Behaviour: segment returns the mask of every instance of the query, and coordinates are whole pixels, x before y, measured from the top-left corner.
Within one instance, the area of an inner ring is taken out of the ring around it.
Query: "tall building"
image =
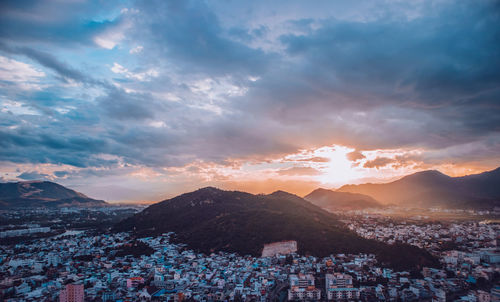
[[[290,288],[288,291],[288,300],[319,300],[321,297],[321,290],[316,288],[314,279],[313,275],[308,274],[306,275],[300,274],[298,275],[290,275],[289,280],[290,284]]]
[[[83,302],[84,300],[84,288],[83,284],[69,284],[67,285],[66,285],[65,289],[61,290],[59,296],[59,301],[62,302]]]
[[[335,301],[345,300],[358,299],[360,295],[359,289],[353,287],[352,276],[346,274],[338,273],[333,274],[327,274],[325,279],[326,281],[326,285],[327,299]]]

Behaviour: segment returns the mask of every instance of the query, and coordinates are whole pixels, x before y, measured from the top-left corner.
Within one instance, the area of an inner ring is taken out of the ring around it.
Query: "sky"
[[[318,187],[335,188],[348,183],[385,182],[422,170],[435,169],[452,176],[480,173],[500,166],[500,1],[397,1],[229,1],[119,1],[48,0],[44,1],[0,1],[0,181],[51,180],[96,198],[120,202],[157,201],[205,186],[242,190],[254,193],[268,193],[279,189],[303,195]]]

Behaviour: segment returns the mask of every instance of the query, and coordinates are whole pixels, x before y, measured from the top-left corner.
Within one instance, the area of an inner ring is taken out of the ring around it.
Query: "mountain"
[[[398,245],[390,246],[380,242],[362,238],[348,229],[332,214],[295,195],[280,191],[267,195],[257,195],[236,191],[225,191],[210,187],[206,187],[150,206],[139,213],[120,222],[114,227],[114,231],[132,231],[141,236],[156,235],[172,231],[176,233],[175,241],[187,244],[192,249],[207,253],[219,251],[235,252],[242,255],[249,254],[259,257],[265,244],[282,241],[297,240],[299,253],[320,256],[327,256],[333,253],[374,253],[383,264],[404,269],[416,268],[424,265],[431,266],[438,265],[434,258],[425,251],[409,245]]]
[[[436,206],[456,208],[467,208],[486,209],[500,206],[500,167],[494,170],[478,174],[459,177],[451,177],[434,170],[419,172],[406,176],[398,180],[389,183],[381,184],[376,184],[346,185],[336,190],[339,192],[346,192],[364,194],[384,203],[390,203],[408,206],[426,207],[431,206]]]
[[[345,192],[339,192],[331,190],[319,188],[313,191],[304,197],[304,199],[324,209],[333,211],[342,210],[360,210],[368,208],[380,208],[384,206],[370,196],[362,194]]]
[[[90,198],[83,194],[67,188],[59,184],[47,181],[25,181],[19,182],[0,183],[0,208],[44,207],[53,207],[76,206],[86,207],[103,206],[107,205],[107,203],[101,200],[97,200]]]

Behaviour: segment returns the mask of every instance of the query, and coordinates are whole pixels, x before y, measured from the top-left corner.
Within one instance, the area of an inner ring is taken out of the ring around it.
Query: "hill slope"
[[[333,211],[342,210],[360,210],[368,208],[379,208],[384,206],[371,197],[367,195],[355,193],[343,192],[339,192],[331,190],[319,188],[313,191],[304,197],[304,199],[324,209]]]
[[[251,254],[259,257],[265,244],[280,241],[297,240],[299,253],[320,256],[326,256],[332,253],[375,253],[381,262],[403,269],[416,268],[423,265],[436,265],[435,259],[427,253],[415,247],[407,246],[389,246],[382,243],[362,238],[342,225],[333,214],[327,212],[297,196],[279,191],[269,195],[256,195],[235,191],[224,191],[210,187],[181,195],[150,206],[141,212],[115,225],[115,231],[135,231],[142,235],[152,235],[170,231],[176,232],[176,241],[188,244],[190,248],[207,253],[218,251],[236,252],[240,254]]]
[[[406,176],[398,180],[389,183],[381,184],[376,184],[346,185],[336,191],[345,192],[365,194],[385,203],[391,203],[404,205],[421,206],[437,206],[467,208],[491,208],[496,206],[500,206],[500,168],[479,174],[460,177],[451,177],[443,174],[437,171],[425,171]]]
[[[86,207],[95,206],[102,206],[106,205],[106,202],[90,198],[83,194],[67,188],[59,184],[47,181],[28,181],[24,182],[20,182],[0,183],[0,208],[38,207],[51,207],[74,206],[82,206]]]

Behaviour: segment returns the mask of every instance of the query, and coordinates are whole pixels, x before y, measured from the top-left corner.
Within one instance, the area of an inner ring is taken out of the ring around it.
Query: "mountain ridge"
[[[375,253],[380,259],[381,263],[404,269],[419,267],[423,265],[437,265],[434,258],[429,253],[412,246],[390,246],[378,241],[365,239],[345,227],[334,214],[328,212],[296,195],[281,191],[274,192],[268,195],[258,195],[237,191],[227,191],[211,188],[202,188],[152,205],[137,214],[118,223],[112,230],[117,231],[130,231],[139,236],[149,236],[169,232],[176,232],[175,241],[186,244],[191,248],[200,252],[209,253],[220,251],[233,252],[244,255],[260,256],[264,245],[275,242],[295,240],[298,244],[298,252],[322,257],[337,253]],[[398,257],[403,254],[412,256]]]
[[[342,192],[321,188],[319,188],[304,196],[304,199],[322,208],[330,211],[345,210],[360,210],[368,208],[381,208],[384,206],[376,200],[370,196],[358,193]]]
[[[393,204],[405,206],[419,206],[423,207],[434,206],[465,208],[491,208],[496,206],[500,206],[500,168],[481,173],[458,177],[452,177],[435,170],[420,171],[403,177],[397,180],[386,183],[370,183],[355,185],[344,185],[335,191],[339,192],[357,193],[367,195],[385,204]]]
[[[69,206],[82,207],[88,207],[103,206],[107,205],[106,201],[93,199],[81,193],[56,183],[48,181],[27,181],[0,183],[0,208],[16,208],[39,207],[65,207]]]

